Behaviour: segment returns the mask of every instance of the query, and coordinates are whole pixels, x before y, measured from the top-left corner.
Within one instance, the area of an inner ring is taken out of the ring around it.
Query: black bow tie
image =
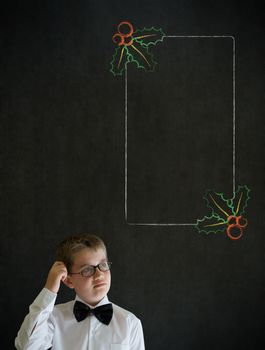
[[[74,309],[73,310],[76,320],[79,322],[83,320],[90,314],[95,315],[96,318],[101,322],[107,326],[110,322],[112,318],[113,312],[113,308],[111,303],[96,307],[96,308],[92,309],[87,305],[79,301],[76,301],[74,305]]]

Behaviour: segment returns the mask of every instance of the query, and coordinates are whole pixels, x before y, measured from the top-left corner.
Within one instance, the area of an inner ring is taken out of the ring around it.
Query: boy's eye
[[[90,266],[89,266],[85,268],[81,271],[81,273],[84,277],[85,274],[85,276],[92,275],[94,272],[94,267]]]
[[[109,266],[108,262],[103,262],[98,265],[100,267],[98,268],[104,270],[109,268]]]

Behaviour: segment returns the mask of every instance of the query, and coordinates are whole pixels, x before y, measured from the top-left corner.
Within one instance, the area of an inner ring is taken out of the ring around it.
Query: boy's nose
[[[100,271],[98,267],[95,269],[94,278],[102,277],[101,276],[105,273],[101,271]]]

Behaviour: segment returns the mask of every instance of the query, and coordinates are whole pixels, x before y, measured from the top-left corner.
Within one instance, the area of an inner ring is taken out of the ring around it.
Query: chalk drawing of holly
[[[207,202],[207,206],[211,209],[211,216],[205,216],[201,219],[197,219],[196,227],[200,233],[206,233],[206,234],[226,231],[228,237],[233,240],[237,240],[241,238],[248,224],[248,220],[243,216],[248,203],[250,190],[247,186],[238,186],[237,191],[233,195],[232,199],[226,199],[222,193],[218,193],[211,190],[206,191],[204,198]]]
[[[113,42],[118,46],[115,50],[111,63],[111,67],[110,71],[115,75],[122,75],[126,65],[129,63],[134,63],[137,67],[145,70],[146,71],[154,71],[155,65],[157,64],[154,60],[153,55],[149,51],[150,45],[155,45],[159,42],[162,42],[165,35],[162,29],[157,29],[153,27],[148,29],[148,28],[134,30],[133,25],[127,21],[122,21],[117,27],[117,33],[114,34],[112,38]]]

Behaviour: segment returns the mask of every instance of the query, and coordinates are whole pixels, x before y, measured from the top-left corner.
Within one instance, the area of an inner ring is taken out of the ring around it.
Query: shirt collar
[[[83,300],[77,295],[76,294],[75,300],[79,301],[87,305],[92,309],[99,306],[104,305],[109,303],[109,300],[107,295],[97,304],[94,306],[92,306]]]

